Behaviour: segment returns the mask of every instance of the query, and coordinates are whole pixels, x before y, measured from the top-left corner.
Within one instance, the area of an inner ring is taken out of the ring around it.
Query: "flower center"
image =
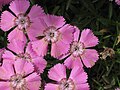
[[[14,22],[16,26],[17,25],[19,29],[25,29],[30,26],[30,21],[29,17],[24,15],[25,14],[20,14],[15,18]]]
[[[31,61],[31,57],[30,54],[26,53],[21,53],[17,55],[19,58],[29,61]]]
[[[26,86],[24,85],[26,85],[25,80],[22,76],[23,75],[17,74],[12,76],[11,75],[10,81],[10,85],[13,89],[14,90],[26,90]]]
[[[51,26],[52,27],[49,27],[44,31],[45,41],[52,42],[56,42],[58,39],[60,35],[60,32],[58,31],[57,30],[55,27]]]
[[[75,90],[75,86],[73,80],[72,79],[68,79],[68,80],[65,78],[61,80],[59,84],[58,90]]]
[[[70,49],[70,53],[74,55],[72,56],[76,56],[75,57],[82,55],[80,54],[83,54],[84,50],[84,46],[83,43],[79,42],[73,42]]]

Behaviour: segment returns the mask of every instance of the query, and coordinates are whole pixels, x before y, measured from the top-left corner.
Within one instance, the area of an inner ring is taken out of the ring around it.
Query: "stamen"
[[[14,23],[14,24],[18,26],[18,30],[19,28],[20,30],[28,28],[30,25],[30,20],[28,16],[24,16],[24,14],[20,14],[15,18]]]
[[[21,53],[17,55],[17,57],[28,61],[32,61],[30,54],[26,53]]]
[[[58,90],[75,90],[75,86],[73,80],[72,79],[68,79],[68,80],[65,78],[61,80],[59,84]]]
[[[82,55],[84,51],[84,47],[83,43],[79,42],[73,42],[70,49],[70,53],[74,55],[73,56],[77,57],[78,56]]]
[[[25,80],[22,76],[23,75],[18,74],[16,75],[11,76],[10,81],[10,85],[12,89],[13,87],[13,90],[27,90]]]
[[[44,31],[45,41],[49,42],[53,42],[53,43],[57,41],[59,39],[60,33],[61,32],[57,31],[58,30],[54,27],[52,26],[48,28]]]

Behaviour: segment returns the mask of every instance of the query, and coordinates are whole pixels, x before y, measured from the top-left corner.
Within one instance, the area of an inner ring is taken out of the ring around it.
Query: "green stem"
[[[106,60],[104,60],[107,71],[109,70],[109,68],[106,62]]]
[[[94,79],[92,79],[98,86],[102,87],[102,85]]]
[[[110,67],[108,73],[107,71],[106,75],[107,77],[110,73],[115,63],[115,60]]]
[[[112,17],[113,10],[112,3],[111,1],[109,4],[109,19],[113,18]]]
[[[117,37],[119,34],[119,24],[117,20],[116,25],[117,35],[115,41],[113,45],[113,50],[115,48],[117,41],[118,37]]]
[[[7,33],[5,31],[4,36],[4,47],[8,46],[7,45]]]

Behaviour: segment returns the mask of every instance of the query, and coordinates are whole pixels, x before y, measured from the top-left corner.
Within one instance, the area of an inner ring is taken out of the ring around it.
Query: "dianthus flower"
[[[83,67],[83,63],[86,67],[92,67],[99,58],[97,57],[99,56],[96,50],[92,49],[89,49],[89,48],[97,45],[98,43],[98,38],[95,36],[94,36],[93,32],[89,29],[84,29],[81,33],[81,37],[80,35],[80,31],[79,29],[75,27],[76,28],[76,32],[74,34],[74,40],[71,45],[71,47],[69,51],[69,55],[71,55],[65,60],[64,64],[65,62],[65,64],[68,68],[72,68],[77,65],[81,67]]]
[[[30,37],[31,33],[29,33],[29,31],[34,30],[34,31],[38,31],[39,29],[39,18],[44,17],[45,14],[44,13],[41,7],[36,5],[32,6],[28,14],[27,11],[30,6],[30,4],[28,0],[15,0],[11,2],[9,8],[13,13],[12,13],[8,11],[4,11],[1,16],[1,21],[0,26],[3,31],[9,31],[11,29],[16,27],[17,29],[16,31],[16,29],[11,32],[11,35],[17,32],[17,33],[22,31],[23,34],[23,32],[28,34],[28,37]]]
[[[63,17],[59,16],[48,15],[42,19],[41,20],[40,24],[39,22],[39,27],[41,27],[41,29],[40,30],[35,32],[36,31],[31,32],[32,30],[29,32],[33,33],[33,37],[32,40],[37,40],[33,42],[32,41],[32,46],[34,50],[39,56],[43,56],[46,55],[48,49],[48,45],[51,45],[51,56],[55,57],[56,58],[61,57],[59,56],[63,55],[69,51],[67,50],[71,47],[70,46],[71,41],[72,43],[74,30],[73,26],[69,25],[70,24],[65,24],[65,21]]]
[[[120,5],[120,0],[115,0],[116,4]]]
[[[66,67],[62,64],[58,64],[56,65],[50,69],[48,76],[50,79],[55,81],[57,81],[53,83],[49,83],[45,86],[45,90],[89,90],[89,86],[87,82],[87,75],[82,68],[78,67],[74,67],[71,72],[69,77],[67,77],[66,71]]]
[[[27,45],[27,47],[22,41],[18,40],[12,40],[12,42],[8,44],[8,48],[9,50],[6,50],[3,55],[3,61],[8,60],[9,61],[13,61],[13,62],[18,60],[20,60],[18,59],[23,60],[27,62],[31,62],[34,66],[35,71],[39,73],[42,73],[44,69],[45,68],[47,63],[45,59],[43,59],[43,57],[38,56],[32,49],[30,41]],[[10,49],[12,51],[9,51]]]
[[[13,63],[10,63],[12,62],[6,60],[4,61],[2,66],[0,68],[0,90],[39,90],[39,88],[41,84],[41,79],[39,75],[37,75],[36,71],[35,73],[32,65],[30,62],[27,62],[23,60],[18,59],[20,60],[18,60]]]
[[[120,88],[116,88],[115,90],[120,90]]]

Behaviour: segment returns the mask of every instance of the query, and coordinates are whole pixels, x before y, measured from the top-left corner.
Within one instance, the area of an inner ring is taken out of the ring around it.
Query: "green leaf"
[[[66,10],[68,10],[70,6],[72,0],[68,0],[66,8]]]
[[[34,5],[35,3],[35,1],[34,0],[30,0],[31,4]]]
[[[97,20],[102,23],[102,24],[106,26],[113,25],[115,26],[116,24],[116,22],[112,20],[104,18],[98,18]]]
[[[53,10],[52,14],[56,14],[58,11],[60,7],[61,6],[56,6]]]
[[[81,0],[81,1],[84,5],[86,8],[87,9],[93,14],[95,15],[96,10],[95,10],[94,6],[91,2],[90,0]]]
[[[112,2],[110,2],[109,7],[109,19],[111,19],[113,12]]]
[[[98,10],[104,5],[106,0],[99,0],[99,2],[95,4],[96,6],[96,10]]]

